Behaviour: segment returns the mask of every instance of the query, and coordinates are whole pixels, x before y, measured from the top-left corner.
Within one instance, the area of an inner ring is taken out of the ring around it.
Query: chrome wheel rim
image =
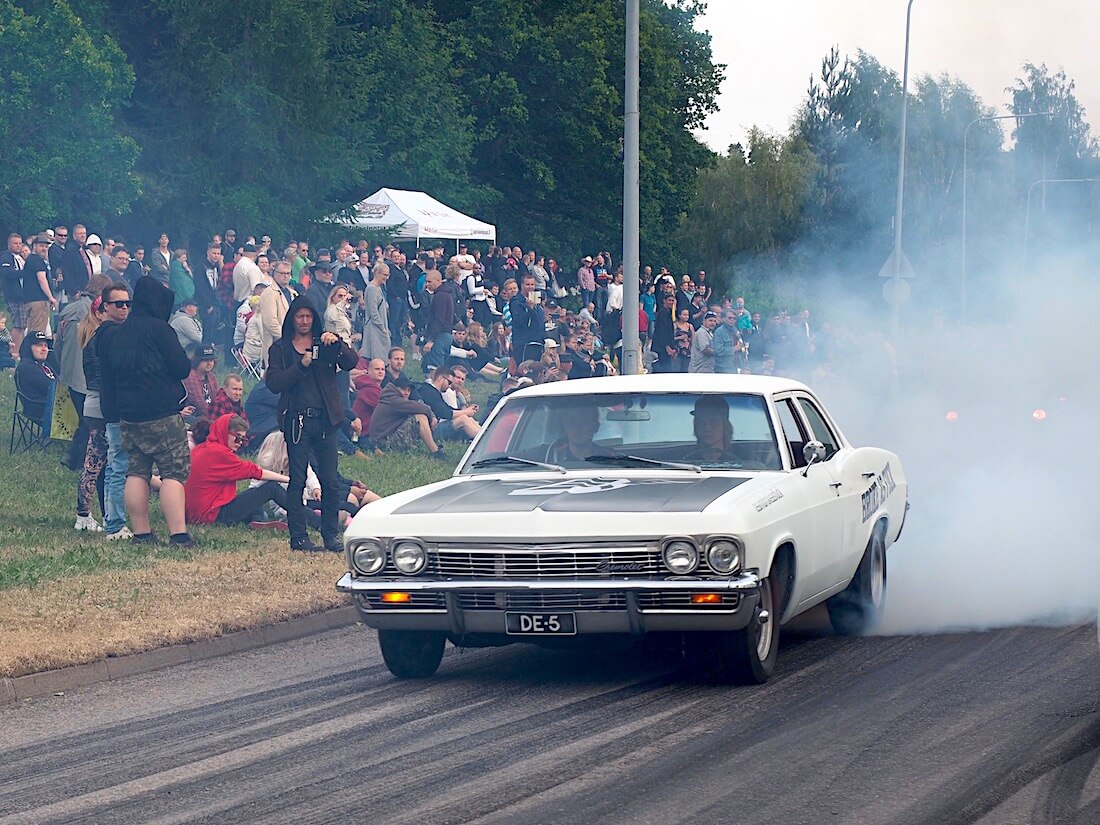
[[[762,662],[768,658],[772,646],[774,635],[773,625],[779,620],[774,613],[772,606],[772,595],[770,585],[766,580],[761,586],[759,610],[768,610],[768,620],[765,624],[761,624],[757,621],[757,633],[756,652],[758,659]]]

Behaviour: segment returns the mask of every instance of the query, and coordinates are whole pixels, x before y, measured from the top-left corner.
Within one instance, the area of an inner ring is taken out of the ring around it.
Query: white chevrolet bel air
[[[824,601],[836,631],[854,635],[872,628],[884,609],[887,549],[901,533],[908,506],[908,486],[898,456],[884,449],[852,446],[813,393],[801,383],[781,378],[734,375],[672,374],[612,377],[552,383],[516,391],[498,404],[450,479],[387,497],[362,508],[345,533],[349,570],[335,586],[351,596],[365,624],[377,629],[382,655],[391,672],[401,678],[429,677],[438,668],[447,641],[466,648],[524,642],[556,646],[601,638],[657,635],[672,640],[721,682],[759,683],[768,679],[776,663],[780,625]]]

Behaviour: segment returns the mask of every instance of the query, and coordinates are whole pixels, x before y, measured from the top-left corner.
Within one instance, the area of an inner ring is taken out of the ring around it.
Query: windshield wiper
[[[509,464],[517,464],[533,466],[558,472],[565,473],[566,469],[559,465],[513,456],[499,456],[490,458],[479,460],[470,465],[472,469]]]
[[[586,458],[585,462],[600,463],[610,463],[621,464],[625,463],[650,465],[673,469],[688,470],[697,473],[701,473],[702,469],[699,465],[653,459],[639,456],[616,454],[614,455],[593,455]]]

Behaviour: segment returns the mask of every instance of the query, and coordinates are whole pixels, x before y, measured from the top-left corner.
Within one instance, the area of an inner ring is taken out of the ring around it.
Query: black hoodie
[[[273,342],[269,350],[265,382],[271,392],[280,394],[278,413],[281,426],[288,410],[296,410],[303,406],[297,399],[301,379],[314,374],[328,414],[328,427],[336,426],[345,420],[344,409],[336,379],[336,366],[346,371],[353,369],[358,363],[358,354],[339,338],[335,344],[320,347],[320,358],[308,367],[301,366],[302,355],[294,348],[294,316],[303,306],[313,312],[313,338],[317,343],[323,331],[323,320],[307,297],[302,294],[292,301],[283,322],[282,337]]]
[[[142,422],[156,420],[180,413],[186,394],[181,381],[190,374],[191,364],[168,320],[174,300],[174,293],[153,277],[144,276],[135,283],[131,315],[122,325],[102,325],[94,339],[100,365],[101,404],[105,421]]]

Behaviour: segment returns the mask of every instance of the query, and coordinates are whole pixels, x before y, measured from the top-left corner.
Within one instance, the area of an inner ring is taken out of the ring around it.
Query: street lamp
[[[621,369],[622,374],[638,374],[642,373],[638,307],[639,303],[640,244],[639,94],[640,32],[640,0],[626,0],[625,82],[624,95],[623,245],[624,296],[623,294]]]
[[[1032,195],[1036,187],[1040,185],[1074,183],[1100,183],[1100,178],[1078,178],[1076,179],[1041,179],[1036,181],[1029,187],[1025,215],[1023,261],[1022,263],[1024,276],[1026,277],[1028,265],[1029,231]]]
[[[901,127],[896,207],[895,214],[895,229],[893,255],[893,293],[895,298],[892,302],[892,335],[895,347],[900,347],[900,281],[902,269],[902,234],[905,168],[907,137],[907,90],[909,63],[911,11],[914,0],[908,0],[906,16],[906,27],[903,72]]]
[[[980,122],[1007,119],[1014,119],[1018,120],[1032,117],[1053,116],[1055,112],[1032,113],[978,117],[968,123],[964,130],[963,151],[962,194],[961,256],[962,260],[961,273],[961,307],[962,311],[961,320],[963,325],[967,325],[968,317],[967,243],[967,187],[968,183],[967,160],[968,135],[971,127]]]

